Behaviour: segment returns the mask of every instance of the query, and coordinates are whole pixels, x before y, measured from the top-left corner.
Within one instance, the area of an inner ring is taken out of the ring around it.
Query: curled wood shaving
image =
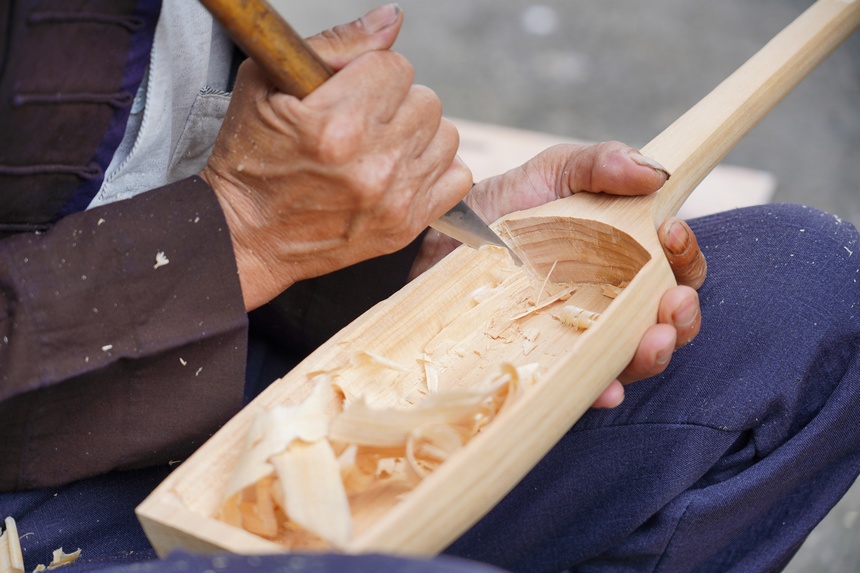
[[[588,329],[600,317],[599,313],[594,312],[572,305],[565,305],[560,311],[557,317],[561,322],[570,326],[583,330]]]
[[[413,471],[420,477],[425,477],[457,450],[461,448],[470,437],[460,428],[445,424],[428,424],[414,429],[407,438],[405,454],[408,462]]]
[[[506,364],[478,390],[435,393],[429,395],[411,409],[374,409],[361,398],[354,400],[331,416],[328,401],[338,399],[327,376],[319,378],[311,395],[301,405],[273,409],[260,414],[249,431],[245,452],[240,457],[228,493],[218,516],[222,521],[294,548],[343,547],[351,540],[355,519],[367,521],[394,505],[407,492],[464,445],[511,404],[523,386],[536,380],[538,365],[517,368]]]

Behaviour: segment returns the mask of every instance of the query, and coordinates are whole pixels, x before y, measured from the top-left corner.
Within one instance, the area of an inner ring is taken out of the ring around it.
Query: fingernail
[[[672,354],[672,349],[665,349],[660,351],[656,355],[655,360],[658,365],[664,365],[668,364],[671,358]]]
[[[673,221],[666,231],[666,241],[665,246],[673,255],[683,255],[690,249],[690,236],[685,225],[678,221]]]
[[[678,328],[687,328],[693,325],[697,319],[699,313],[698,306],[694,300],[688,300],[683,306],[674,313],[673,321]]]
[[[665,167],[656,161],[644,155],[637,150],[631,148],[628,152],[629,157],[636,163],[642,166],[648,167],[661,172],[668,178],[669,174]]]
[[[394,24],[397,20],[401,10],[398,4],[392,3],[375,8],[360,18],[361,23],[367,32],[371,34],[378,32]]]

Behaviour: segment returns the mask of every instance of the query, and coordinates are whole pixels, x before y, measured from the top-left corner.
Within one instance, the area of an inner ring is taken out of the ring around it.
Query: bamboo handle
[[[658,192],[653,213],[654,221],[657,226],[667,217],[675,214],[692,191],[742,137],[753,127],[790,91],[860,25],[860,0],[819,0],[775,37],[741,67],[642,149],[643,153],[661,163],[672,176],[666,185]]]
[[[303,98],[331,77],[332,71],[282,17],[264,0],[200,0],[225,29],[236,44],[265,70],[276,87],[284,93]]]

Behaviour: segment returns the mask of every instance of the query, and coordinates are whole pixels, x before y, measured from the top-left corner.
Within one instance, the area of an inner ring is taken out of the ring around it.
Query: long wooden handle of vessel
[[[709,94],[643,148],[644,154],[657,160],[672,176],[665,186],[653,196],[631,199],[594,195],[585,193],[511,217],[515,219],[563,213],[581,219],[597,219],[638,238],[642,234],[648,236],[667,217],[675,214],[691,192],[748,131],[753,127],[814,68],[857,28],[860,11],[860,2],[853,0],[818,1]],[[610,272],[613,253],[603,251],[600,258],[605,259],[603,272]],[[661,251],[652,244],[643,245],[652,256],[659,258]],[[546,261],[540,260],[535,262],[544,273],[548,267]],[[610,276],[629,277],[618,269],[611,271]],[[574,276],[581,277],[583,273],[572,269]],[[522,239],[524,249],[528,239]]]
[[[658,193],[645,197],[616,197],[583,193],[507,217],[495,223],[534,272],[513,266],[505,251],[459,249],[412,283],[349,325],[251,403],[167,479],[137,511],[149,536],[161,554],[178,545],[191,549],[224,549],[243,553],[283,551],[284,547],[213,520],[245,435],[256,414],[273,405],[300,401],[309,393],[315,373],[329,372],[348,395],[363,396],[374,406],[403,406],[421,399],[428,385],[420,373],[429,360],[439,366],[439,384],[457,388],[481,381],[499,364],[538,364],[540,380],[391,508],[374,507],[356,517],[354,538],[342,551],[434,554],[445,547],[494,506],[570,428],[631,359],[643,333],[656,319],[659,298],[675,282],[657,238],[656,225],[679,208],[691,191],[747,131],[860,24],[860,0],[819,0],[725,81],[642,150],[670,170],[671,179]],[[551,283],[579,283],[571,298],[565,302],[601,315],[588,330],[581,331],[557,320],[551,311],[522,313],[516,310],[525,297],[544,298],[546,276]],[[357,356],[382,356],[406,369],[389,371]],[[615,299],[603,295],[602,285],[624,286]]]

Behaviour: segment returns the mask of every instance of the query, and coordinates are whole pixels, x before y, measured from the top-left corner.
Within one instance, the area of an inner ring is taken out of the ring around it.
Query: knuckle
[[[313,139],[311,146],[313,155],[321,162],[328,165],[341,166],[351,162],[362,147],[362,141],[363,127],[357,118],[339,115],[336,117],[328,118],[321,126],[317,137]]]
[[[592,169],[596,169],[604,163],[607,157],[611,152],[613,142],[609,141],[600,142],[592,144],[588,150],[587,157],[590,161]]]
[[[615,140],[610,140],[596,144],[596,149],[599,155],[607,155],[614,152],[619,151],[625,151],[629,148],[627,145],[619,141]]]
[[[364,161],[355,169],[351,171],[349,178],[349,185],[357,195],[358,204],[364,209],[379,209],[380,204],[384,204],[384,201],[396,178],[395,171],[391,161],[381,158]],[[380,221],[383,227],[392,227],[391,220],[393,215],[390,207],[380,209]]]
[[[243,76],[253,72],[256,67],[256,65],[251,58],[247,58],[241,62],[237,70],[237,76]]]
[[[398,190],[389,194],[382,208],[378,213],[380,223],[390,237],[396,242],[406,241],[411,240],[415,226],[410,208],[412,195],[407,191]]]
[[[460,137],[459,131],[454,123],[446,118],[442,118],[440,124],[439,129],[441,134],[450,139],[456,144],[459,145]]]
[[[415,73],[414,68],[407,58],[396,52],[385,50],[369,52],[366,56],[375,60],[374,63],[384,68],[390,73],[406,80],[411,84],[414,80]]]
[[[446,157],[450,156],[452,160],[460,146],[460,136],[459,131],[453,123],[448,120],[443,118],[439,126],[437,134],[441,139],[444,144],[444,148],[447,152]],[[463,163],[462,167],[466,168],[465,171],[469,171]]]
[[[411,94],[422,107],[422,111],[429,117],[438,121],[442,116],[443,108],[441,100],[433,90],[424,85],[416,84],[410,88]]]

